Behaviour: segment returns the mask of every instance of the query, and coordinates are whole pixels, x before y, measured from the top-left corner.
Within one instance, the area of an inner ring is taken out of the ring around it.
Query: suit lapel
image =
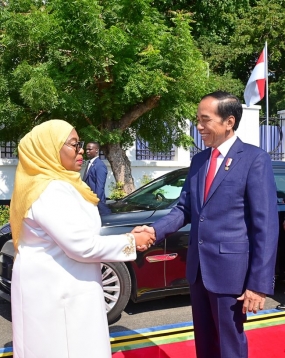
[[[209,193],[206,200],[204,204],[206,204],[210,198],[224,179],[232,169],[236,166],[240,159],[243,151],[243,142],[238,138],[237,138],[224,159],[216,175],[210,188]],[[233,159],[232,160],[231,165],[230,165],[228,170],[225,169],[226,165],[226,163],[229,158]],[[205,182],[205,178],[204,176],[204,180]]]
[[[97,159],[97,158],[94,160],[93,160],[88,170],[88,171],[85,172],[87,173],[84,173],[85,177],[84,181],[85,179],[86,181],[86,179],[89,175],[91,171],[91,170],[95,164],[95,163]],[[89,159],[88,164],[90,161]],[[87,168],[85,169],[87,170]]]

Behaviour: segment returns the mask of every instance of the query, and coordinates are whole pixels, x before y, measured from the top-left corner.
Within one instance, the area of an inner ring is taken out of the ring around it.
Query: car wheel
[[[131,292],[131,278],[128,269],[124,263],[102,263],[101,266],[102,276],[102,280],[105,302],[108,320],[109,324],[115,321],[120,315],[126,306],[130,298]]]

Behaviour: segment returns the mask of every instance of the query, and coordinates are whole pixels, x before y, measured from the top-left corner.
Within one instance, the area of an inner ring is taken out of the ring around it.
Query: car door
[[[132,280],[135,286],[134,290],[139,298],[141,296],[145,293],[155,290],[163,290],[165,287],[165,270],[163,261],[153,259],[155,256],[164,254],[165,251],[164,244],[156,246],[152,246],[149,250],[142,252],[137,252],[137,260],[127,263],[132,276]],[[152,219],[148,218],[152,215],[152,211],[149,212],[143,211],[141,212],[125,213],[103,217],[105,226],[101,227],[101,235],[117,235],[126,233],[131,231],[135,226],[148,225],[152,223]],[[111,223],[107,224],[109,220]]]
[[[172,288],[176,287],[179,288],[184,287],[188,287],[188,283],[186,279],[186,263],[187,251],[189,235],[190,227],[190,223],[177,232],[168,237],[166,241],[166,255],[167,259],[165,262],[165,278],[166,288]]]

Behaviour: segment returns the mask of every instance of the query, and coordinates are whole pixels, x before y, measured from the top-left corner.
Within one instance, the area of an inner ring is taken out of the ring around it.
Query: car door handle
[[[146,259],[149,263],[159,262],[164,261],[168,261],[173,260],[179,255],[176,253],[170,253],[172,254],[155,255],[151,256],[147,256]]]

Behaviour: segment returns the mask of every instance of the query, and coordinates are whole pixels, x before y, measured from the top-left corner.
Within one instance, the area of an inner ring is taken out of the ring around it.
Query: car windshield
[[[187,169],[185,170],[178,170],[167,174],[151,182],[140,188],[126,197],[122,199],[117,202],[110,205],[112,212],[122,212],[144,210],[148,210],[165,209],[173,206],[177,201],[180,195],[181,190],[185,181],[187,173]]]

